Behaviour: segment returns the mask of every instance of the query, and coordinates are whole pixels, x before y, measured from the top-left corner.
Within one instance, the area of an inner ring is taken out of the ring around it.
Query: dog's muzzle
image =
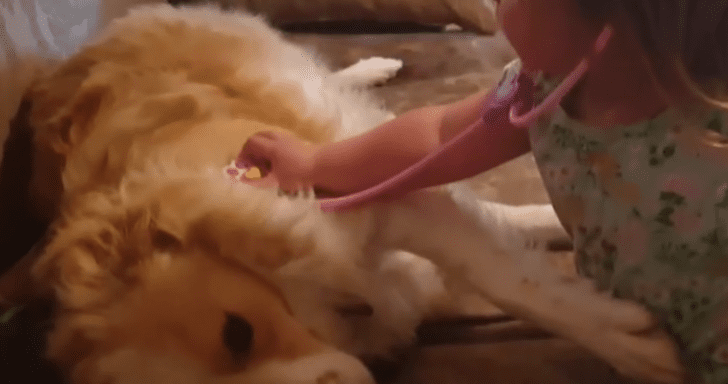
[[[279,361],[266,364],[253,372],[249,372],[244,382],[259,384],[377,384],[370,372],[362,362],[353,356],[337,351],[328,351],[315,355],[311,355],[291,361]]]

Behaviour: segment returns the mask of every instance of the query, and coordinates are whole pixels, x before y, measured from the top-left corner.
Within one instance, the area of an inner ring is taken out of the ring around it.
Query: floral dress
[[[560,108],[541,119],[529,129],[535,159],[557,214],[573,238],[579,273],[595,280],[600,289],[611,291],[615,297],[637,301],[653,312],[678,345],[687,371],[702,383],[728,383],[728,138],[722,135],[727,132],[728,114],[718,111],[707,114],[699,121],[687,125],[669,110],[638,124],[599,129],[583,125],[572,119]],[[536,101],[540,101],[556,85],[541,76],[536,76]],[[517,61],[507,67],[505,80],[521,70]]]

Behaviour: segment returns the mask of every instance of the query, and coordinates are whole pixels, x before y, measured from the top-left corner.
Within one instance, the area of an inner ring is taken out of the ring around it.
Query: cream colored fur
[[[450,301],[444,283],[461,282],[509,311],[581,343],[626,370],[641,371],[647,364],[617,329],[616,322],[641,332],[651,321],[631,306],[599,295],[585,282],[566,282],[549,273],[527,274],[512,253],[522,247],[505,247],[563,233],[550,207],[511,207],[477,201],[459,186],[422,191],[399,200],[342,213],[322,214],[311,195],[281,196],[276,192],[233,183],[220,171],[233,158],[247,137],[258,130],[285,129],[313,142],[342,139],[373,127],[392,117],[360,87],[390,76],[396,62],[372,62],[372,66],[332,72],[309,51],[288,43],[261,20],[243,14],[223,13],[211,7],[180,9],[163,6],[139,8],[111,24],[104,34],[30,90],[29,98],[35,103],[30,121],[36,132],[37,151],[32,184],[33,195],[56,220],[53,238],[33,270],[42,292],[54,292],[60,306],[47,354],[77,383],[173,382],[349,384],[373,382],[355,356],[386,355],[392,348],[412,343],[415,327],[424,317],[449,311]],[[232,354],[222,336],[227,313],[246,319],[255,331],[254,343],[244,356]],[[370,308],[372,314],[350,312]]]

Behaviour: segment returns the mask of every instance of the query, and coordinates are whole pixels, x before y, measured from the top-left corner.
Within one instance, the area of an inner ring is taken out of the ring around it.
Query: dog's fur
[[[502,307],[583,344],[603,356],[631,363],[609,334],[614,316],[640,331],[651,322],[633,307],[596,294],[581,282],[564,282],[540,270],[540,282],[528,279],[507,246],[563,233],[550,206],[509,207],[474,200],[463,188],[435,189],[344,213],[323,214],[308,194],[292,197],[230,181],[222,172],[248,136],[260,130],[286,130],[313,142],[344,139],[392,118],[359,87],[391,76],[392,61],[367,72],[367,66],[332,73],[309,52],[288,43],[261,20],[247,15],[220,12],[212,7],[177,9],[164,6],[140,8],[111,24],[104,34],[32,88],[27,97],[33,104],[29,122],[35,134],[35,151],[29,191],[41,218],[56,221],[47,246],[34,267],[37,294],[55,294],[59,307],[47,354],[78,383],[124,382],[369,383],[373,380],[354,356],[384,355],[412,341],[415,327],[424,317],[450,310],[450,300],[438,271],[422,255],[442,269],[446,280],[461,280]],[[241,353],[230,346],[225,329],[231,317],[245,320],[253,329],[252,345]]]

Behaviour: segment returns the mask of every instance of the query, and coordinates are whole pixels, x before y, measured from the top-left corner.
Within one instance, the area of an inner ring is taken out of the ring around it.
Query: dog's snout
[[[319,355],[316,359],[324,365],[317,376],[315,384],[374,384],[376,383],[370,371],[363,364],[360,360],[352,356],[336,352],[335,353]]]
[[[316,379],[315,384],[375,384],[375,382],[369,374],[352,374],[343,370],[343,368],[337,368],[339,369],[326,371]]]
[[[341,377],[339,373],[335,371],[328,371],[318,378],[317,379],[316,384],[345,384],[341,381]]]

